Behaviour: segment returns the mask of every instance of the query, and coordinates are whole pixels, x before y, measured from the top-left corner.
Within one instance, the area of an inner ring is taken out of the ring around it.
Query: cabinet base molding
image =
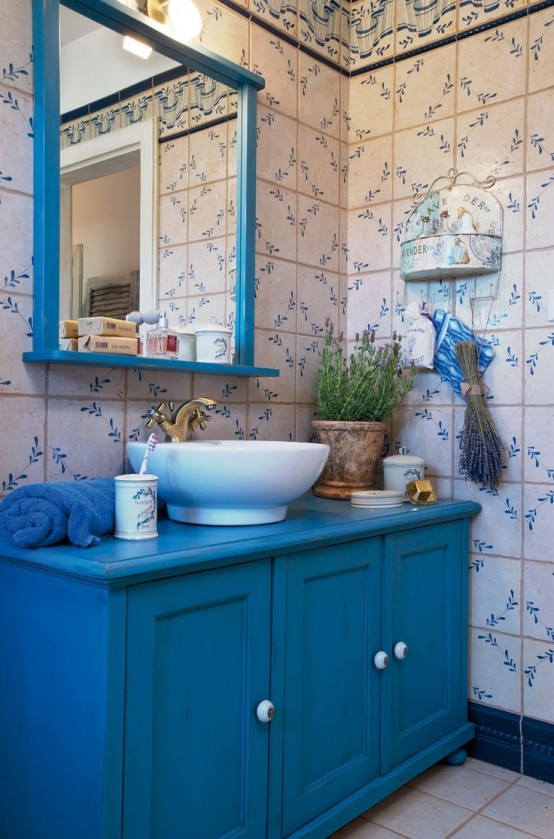
[[[554,725],[501,710],[482,706],[477,703],[469,702],[469,719],[475,724],[476,737],[468,746],[468,752],[472,757],[554,784]]]

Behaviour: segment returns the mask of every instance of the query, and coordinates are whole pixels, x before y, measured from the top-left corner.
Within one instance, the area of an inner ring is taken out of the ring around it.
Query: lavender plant
[[[377,344],[375,331],[363,333],[361,337],[357,336],[353,351],[348,357],[343,348],[343,336],[334,337],[332,326],[328,324],[328,329],[324,336],[321,360],[316,379],[316,413],[319,420],[381,422],[390,416],[413,387],[415,372],[413,365],[403,368],[400,337],[395,332],[390,343]]]
[[[460,442],[460,455],[459,468],[461,474],[488,488],[496,488],[502,475],[504,446],[487,411],[479,378],[477,348],[472,341],[464,341],[455,345],[456,355],[466,383],[466,408]]]

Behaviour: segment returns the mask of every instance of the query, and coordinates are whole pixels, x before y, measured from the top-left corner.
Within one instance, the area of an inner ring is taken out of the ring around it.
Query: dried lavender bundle
[[[455,344],[456,355],[465,380],[466,409],[460,444],[461,450],[459,467],[461,473],[475,482],[483,484],[486,488],[496,488],[502,474],[504,447],[487,410],[479,377],[477,350],[473,342],[468,341]]]

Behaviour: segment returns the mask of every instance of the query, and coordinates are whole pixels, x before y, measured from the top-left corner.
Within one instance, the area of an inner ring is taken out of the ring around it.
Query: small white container
[[[185,361],[196,361],[196,336],[194,332],[182,330],[178,334],[178,359]]]
[[[215,325],[201,326],[196,329],[196,360],[200,362],[211,362],[227,364],[230,363],[232,330],[223,326]]]
[[[152,539],[158,537],[157,526],[157,494],[158,476],[146,474],[129,474],[115,477],[115,529],[114,536],[121,539],[136,540]]]
[[[407,449],[401,448],[398,454],[383,459],[384,484],[385,490],[399,490],[406,496],[406,484],[414,480],[420,480],[424,478],[425,474],[425,462],[423,458],[409,454]]]

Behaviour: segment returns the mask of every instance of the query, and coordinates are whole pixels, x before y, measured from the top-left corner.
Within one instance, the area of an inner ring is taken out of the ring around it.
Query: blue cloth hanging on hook
[[[437,332],[434,357],[434,368],[445,379],[450,382],[453,389],[457,394],[461,396],[461,384],[465,380],[456,355],[455,344],[469,340],[477,346],[478,366],[479,374],[482,375],[494,357],[494,350],[490,342],[485,339],[475,336],[471,329],[458,318],[441,309],[436,309],[431,318]]]

